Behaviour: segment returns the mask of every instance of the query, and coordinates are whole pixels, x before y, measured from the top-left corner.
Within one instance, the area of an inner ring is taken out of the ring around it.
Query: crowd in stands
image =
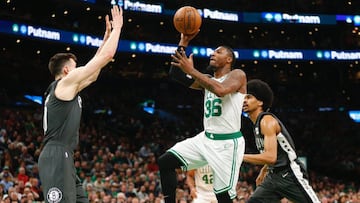
[[[98,83],[98,88],[91,87],[82,94],[84,102],[83,111],[83,118],[80,131],[80,143],[74,154],[75,166],[91,203],[105,203],[109,202],[118,203],[126,202],[131,203],[141,202],[148,203],[163,203],[157,161],[157,157],[177,141],[193,135],[201,129],[202,124],[201,111],[195,109],[201,109],[201,96],[186,90],[176,89],[177,94],[172,96],[163,89],[157,87],[145,90],[135,85],[129,90],[112,92]],[[360,203],[360,187],[358,178],[360,169],[359,151],[356,144],[360,140],[358,124],[354,123],[341,112],[295,112],[281,111],[275,108],[279,116],[286,122],[288,129],[294,136],[299,155],[307,158],[307,164],[311,183],[323,203],[338,203],[343,202]],[[19,106],[4,104],[0,111],[0,202],[41,202],[46,198],[42,192],[38,171],[37,162],[43,137],[42,124],[42,110],[41,105]],[[260,166],[242,164],[238,186],[236,203],[245,202],[255,188],[255,182]],[[184,181],[186,177],[183,173],[178,173],[178,200],[183,203],[190,202],[189,190]],[[149,114],[142,109],[141,102],[145,98],[151,98],[158,101],[154,114]],[[244,116],[243,131],[248,144],[246,150],[255,152],[250,129]],[[170,111],[170,105],[177,102],[188,104],[181,107],[177,106]]]

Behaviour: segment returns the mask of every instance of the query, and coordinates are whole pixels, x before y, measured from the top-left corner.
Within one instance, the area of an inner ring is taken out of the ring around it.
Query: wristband
[[[193,84],[195,80],[190,76],[186,74],[179,68],[171,66],[169,72],[170,79],[171,79],[187,87],[189,87]]]

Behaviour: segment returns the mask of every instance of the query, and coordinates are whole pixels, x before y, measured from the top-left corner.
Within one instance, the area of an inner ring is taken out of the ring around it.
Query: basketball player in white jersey
[[[236,186],[245,148],[245,142],[241,132],[241,118],[243,101],[246,93],[246,75],[241,69],[232,69],[235,62],[235,55],[232,49],[227,46],[218,46],[210,56],[209,68],[214,72],[213,77],[202,73],[195,68],[193,62],[193,54],[187,57],[185,50],[191,40],[196,36],[197,33],[190,35],[181,34],[181,37],[178,48],[172,56],[172,61],[170,71],[170,76],[175,80],[193,89],[204,91],[203,121],[204,125],[204,130],[195,136],[177,143],[161,156],[158,161],[160,170],[161,184],[163,192],[165,196],[165,203],[175,203],[175,192],[177,184],[176,173],[176,169],[180,168],[184,171],[198,168],[205,165],[209,164],[213,171],[213,188],[219,203],[232,203],[232,199],[236,197]]]
[[[216,196],[213,190],[213,173],[211,168],[208,164],[204,166],[196,169],[191,170],[187,172],[186,183],[188,186],[190,190],[190,194],[193,199],[192,203],[218,203]]]

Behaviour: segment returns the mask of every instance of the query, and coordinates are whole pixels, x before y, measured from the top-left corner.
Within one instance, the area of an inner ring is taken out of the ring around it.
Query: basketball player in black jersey
[[[243,109],[248,115],[254,126],[254,135],[257,148],[261,154],[244,154],[244,162],[264,165],[259,174],[256,180],[257,187],[247,203],[280,203],[281,199],[286,198],[292,202],[297,203],[320,203],[319,199],[307,180],[307,175],[303,164],[298,159],[295,149],[294,143],[292,138],[283,124],[276,116],[268,111],[272,104],[273,100],[273,92],[267,83],[257,79],[254,79],[247,82],[247,94],[244,101]]]
[[[83,202],[89,202],[81,185],[79,179],[76,175],[73,158],[73,151],[78,144],[81,113],[81,100],[79,92],[96,80],[102,68],[106,66],[113,58],[117,49],[123,22],[122,10],[118,6],[114,6],[111,10],[112,18],[110,22],[108,14],[105,18],[106,22],[106,27],[103,42],[92,59],[84,66],[76,68],[76,56],[70,53],[59,53],[54,55],[49,62],[49,69],[51,73],[55,77],[55,81],[50,84],[45,94],[43,125],[45,136],[43,143],[43,147],[38,161],[40,178],[44,195],[45,202],[52,203],[64,202],[68,203]]]

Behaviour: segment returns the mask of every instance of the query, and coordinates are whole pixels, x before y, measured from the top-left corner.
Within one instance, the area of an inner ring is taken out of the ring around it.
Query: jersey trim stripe
[[[183,171],[187,171],[188,162],[178,153],[174,150],[170,149],[167,151],[169,152],[176,156],[183,164],[183,166],[181,166],[181,167]]]
[[[241,132],[239,130],[239,132],[223,134],[211,133],[205,131],[205,135],[210,139],[215,140],[225,140],[239,138],[243,136]]]

